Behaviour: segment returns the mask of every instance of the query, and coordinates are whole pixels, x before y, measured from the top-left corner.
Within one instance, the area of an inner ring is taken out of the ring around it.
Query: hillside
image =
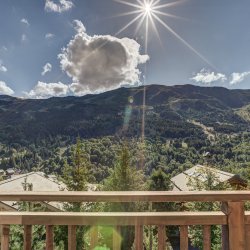
[[[52,98],[44,100],[35,100],[21,99],[5,96],[0,96],[0,135],[1,141],[10,143],[14,142],[30,141],[40,138],[45,138],[50,136],[65,135],[75,137],[78,135],[85,138],[97,137],[111,135],[126,135],[132,137],[136,137],[140,136],[140,132],[142,113],[142,98],[143,94],[142,87],[135,88],[123,88],[97,95],[90,95],[79,97]],[[216,132],[223,133],[236,133],[249,128],[249,121],[240,114],[239,110],[250,103],[250,90],[230,90],[223,88],[205,88],[189,85],[168,87],[166,86],[153,85],[147,86],[146,109],[146,137],[175,138],[193,136],[203,133],[201,127],[189,122],[191,119],[208,127],[212,127]]]
[[[156,85],[147,86],[145,132],[146,140],[144,145],[140,142],[141,130],[143,87],[133,88],[123,88],[97,95],[89,95],[82,97],[51,98],[44,100],[34,100],[22,99],[6,96],[0,96],[0,169],[6,169],[12,167],[22,172],[32,171],[43,171],[48,174],[55,173],[61,175],[65,162],[71,163],[70,155],[77,137],[81,136],[84,149],[92,164],[92,170],[97,181],[101,181],[109,175],[109,169],[113,167],[116,161],[125,138],[129,142],[134,164],[139,168],[144,161],[144,171],[148,176],[155,169],[163,167],[167,173],[174,175],[195,164],[202,164],[204,160],[203,154],[210,151],[212,164],[223,170],[231,172],[240,173],[248,178],[249,172],[250,157],[248,153],[250,146],[249,120],[250,90],[230,90],[223,88],[204,88],[190,85],[169,87]]]

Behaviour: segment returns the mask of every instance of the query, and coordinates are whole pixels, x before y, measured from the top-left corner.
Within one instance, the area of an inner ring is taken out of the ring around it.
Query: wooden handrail
[[[148,202],[186,202],[190,201],[211,202],[218,201],[222,202],[239,201],[250,201],[250,191],[194,191],[182,192],[178,191],[174,192],[170,191],[150,191],[116,192],[102,192],[98,191],[94,192],[71,192],[67,191],[55,192],[40,192],[26,191],[24,192],[12,192],[0,193],[0,201],[47,201],[70,202],[135,202],[139,201]]]
[[[227,218],[225,214],[221,212],[139,212],[122,212],[92,213],[64,212],[0,212],[0,220],[2,224],[32,225],[115,225],[121,226],[130,225],[199,225],[227,225]]]

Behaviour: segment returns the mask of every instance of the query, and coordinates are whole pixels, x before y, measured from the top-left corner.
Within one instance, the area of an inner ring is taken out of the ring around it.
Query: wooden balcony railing
[[[118,232],[122,226],[135,226],[135,246],[136,250],[143,250],[143,226],[153,225],[158,227],[158,250],[166,250],[166,226],[174,225],[180,227],[180,250],[188,250],[188,234],[189,226],[195,225],[199,225],[203,226],[203,249],[207,250],[211,249],[211,225],[222,225],[222,242],[221,249],[226,250],[243,250],[250,249],[250,212],[244,210],[244,201],[250,201],[250,191],[217,191],[215,192],[55,192],[36,192],[0,193],[0,201],[16,201],[37,202],[41,201],[46,202],[52,201],[61,202],[151,202],[213,202],[217,201],[222,203],[222,210],[215,212],[210,211],[206,212],[119,212],[98,213],[92,212],[87,213],[77,212],[0,212],[0,224],[2,225],[1,236],[1,249],[5,250],[9,249],[10,225],[22,225],[24,230],[24,250],[30,250],[32,243],[32,225],[46,225],[46,250],[53,250],[53,226],[60,225],[68,225],[68,249],[72,250],[76,250],[76,227],[85,225],[92,226],[91,233],[90,249],[95,249],[98,243],[98,235],[97,226],[102,225],[107,225],[114,226]],[[121,247],[121,242],[117,234],[113,234],[113,250],[119,250]]]

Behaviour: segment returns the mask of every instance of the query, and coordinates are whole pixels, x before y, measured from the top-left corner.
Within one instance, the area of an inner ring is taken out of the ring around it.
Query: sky
[[[201,86],[221,86],[234,89],[250,89],[250,31],[249,27],[250,19],[250,0],[181,0],[176,2],[168,0],[154,0],[150,7],[150,0],[132,0],[15,0],[5,1],[1,0],[0,8],[0,93],[25,98],[47,98],[52,96],[83,95],[90,93],[98,93],[118,88],[122,86],[137,86],[143,84],[162,84],[166,85],[193,84]],[[148,18],[148,36],[146,31]]]

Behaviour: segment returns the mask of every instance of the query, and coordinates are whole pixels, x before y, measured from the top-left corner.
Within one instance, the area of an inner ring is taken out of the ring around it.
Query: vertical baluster
[[[76,250],[76,226],[68,226],[68,250]]]
[[[166,227],[164,225],[160,225],[159,227],[158,225],[158,250],[165,250],[166,248]]]
[[[93,250],[98,244],[98,228],[97,226],[93,226],[90,231],[90,250]]]
[[[32,248],[32,226],[30,225],[25,225],[24,228],[24,250],[31,250]]]
[[[246,250],[250,250],[250,225],[245,225],[246,239]]]
[[[143,250],[143,225],[136,225],[135,228],[135,249],[138,250]]]
[[[1,228],[1,250],[9,250],[9,238],[10,226],[8,225],[2,225]]]
[[[203,250],[210,250],[211,248],[211,226],[207,225],[205,226],[203,226]]]
[[[188,226],[180,226],[180,250],[188,250]]]
[[[229,236],[229,249],[232,250],[245,250],[245,222],[244,203],[242,202],[228,202],[228,209],[229,211],[228,216]]]
[[[222,245],[222,250],[229,250],[229,230],[228,225],[223,225],[221,226],[222,232],[222,243],[221,241]],[[228,206],[227,202],[222,202],[221,205],[221,210],[224,214],[228,215]]]
[[[46,228],[46,250],[53,250],[54,241],[53,232],[53,226],[51,225],[47,225]]]
[[[121,228],[120,226],[116,226],[115,228],[114,226],[113,235],[113,249],[116,250],[120,250],[121,248]]]

